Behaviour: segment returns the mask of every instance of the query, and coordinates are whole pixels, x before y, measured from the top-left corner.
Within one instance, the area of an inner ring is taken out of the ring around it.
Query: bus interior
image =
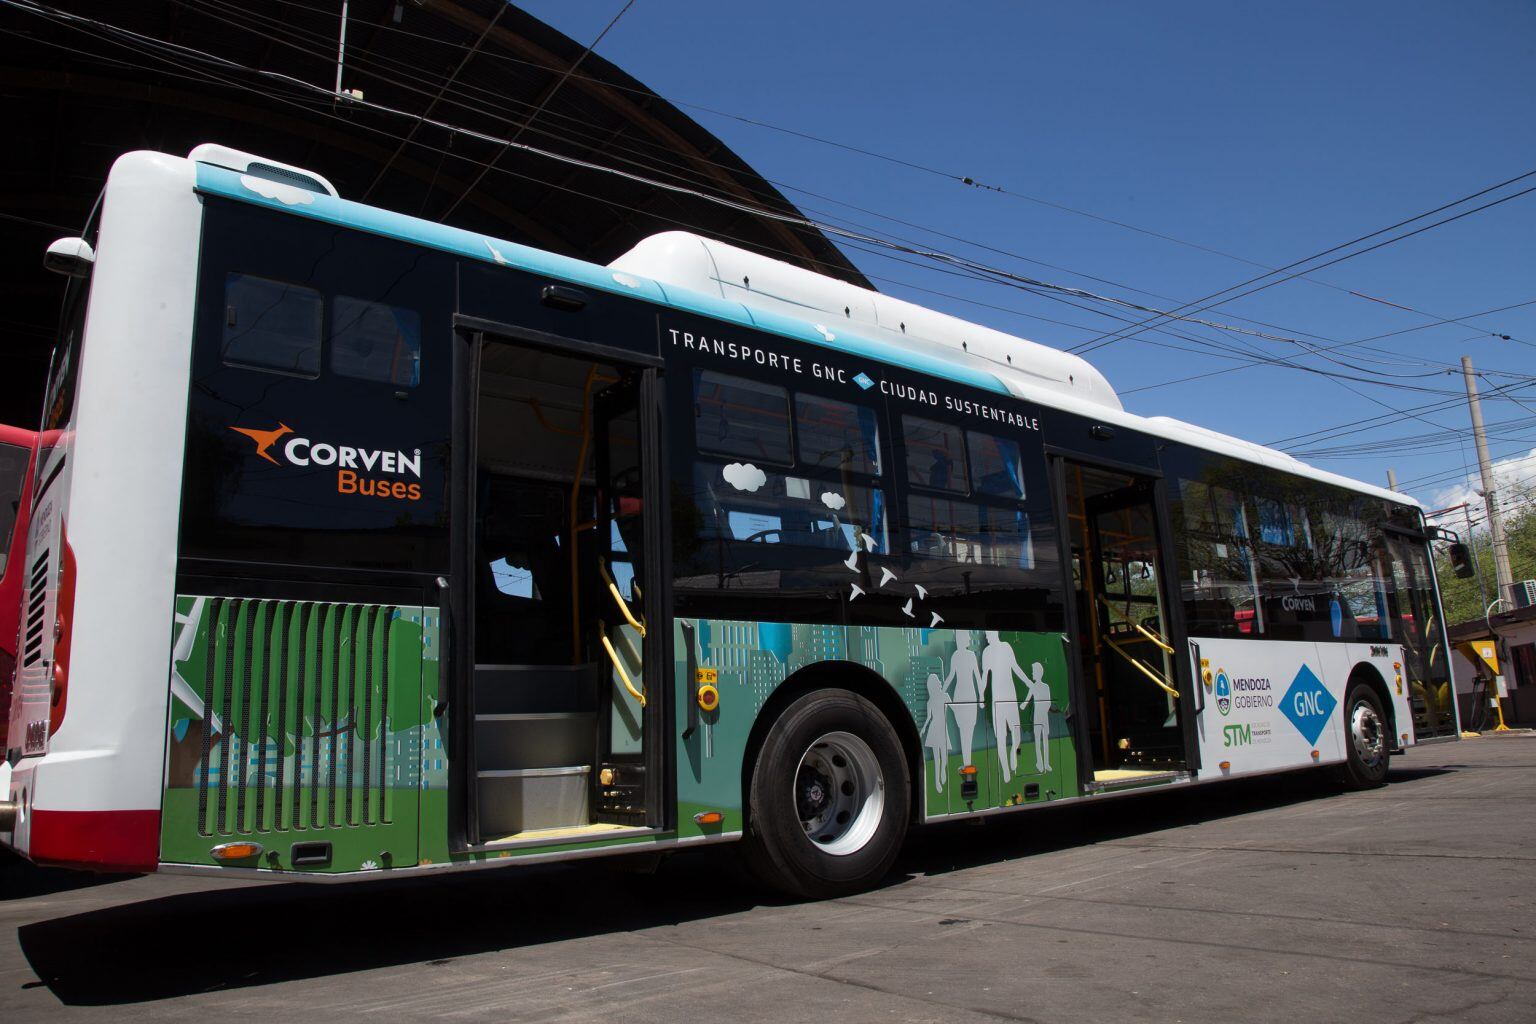
[[[1074,644],[1086,693],[1091,787],[1098,789],[1156,781],[1183,773],[1188,767],[1181,706],[1177,689],[1173,642],[1170,638],[1165,576],[1151,479],[1068,461],[1062,465],[1077,623]]]
[[[470,835],[481,844],[548,842],[647,827],[651,801],[647,798],[645,750],[645,545],[641,427],[637,412],[640,374],[609,364],[484,337],[479,340],[475,432],[472,616],[474,805],[477,826]]]

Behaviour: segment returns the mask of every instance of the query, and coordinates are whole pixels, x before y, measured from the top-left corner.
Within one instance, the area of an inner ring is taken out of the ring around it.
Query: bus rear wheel
[[[776,889],[800,898],[826,898],[865,889],[887,875],[899,851],[909,817],[910,786],[907,765],[898,736],[881,712],[866,699],[845,691],[833,690],[810,693],[793,702],[773,724],[759,752],[748,789],[749,825],[744,845],[747,862],[757,876]]]
[[[1391,745],[1387,719],[1378,696],[1367,683],[1357,682],[1349,687],[1343,707],[1345,735],[1346,760],[1340,771],[1341,782],[1349,789],[1367,789],[1383,785],[1388,772]]]

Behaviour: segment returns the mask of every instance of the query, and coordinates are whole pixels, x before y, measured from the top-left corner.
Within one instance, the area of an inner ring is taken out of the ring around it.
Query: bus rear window
[[[347,296],[338,296],[333,300],[330,367],[333,372],[350,377],[393,384],[400,387],[416,387],[420,378],[421,338],[420,317],[415,311]]]
[[[225,309],[221,349],[223,361],[227,364],[307,377],[317,377],[319,373],[324,302],[320,293],[312,289],[246,274],[230,273],[225,277]]]

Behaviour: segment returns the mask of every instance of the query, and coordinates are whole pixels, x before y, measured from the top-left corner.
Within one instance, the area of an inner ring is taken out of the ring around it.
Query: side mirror
[[[1474,568],[1471,561],[1469,549],[1466,543],[1457,540],[1449,546],[1449,560],[1455,576],[1459,578],[1469,578],[1475,575]]]
[[[72,277],[84,278],[89,276],[95,259],[93,247],[82,238],[74,237],[58,239],[49,245],[44,255],[44,268],[50,271]]]

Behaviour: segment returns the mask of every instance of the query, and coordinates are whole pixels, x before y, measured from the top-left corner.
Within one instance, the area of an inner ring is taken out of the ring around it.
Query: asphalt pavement
[[[102,878],[39,870],[7,856],[0,863],[0,1019],[9,1024],[38,1021],[406,1020],[636,1022],[1278,1021],[1293,1024],[1328,1022],[1532,1021],[1536,1010],[1536,737],[1525,735],[1423,747],[1395,760],[1389,786],[1341,795],[1316,777],[1262,779],[926,830],[915,834],[887,886],[852,898],[803,905],[772,901],[740,875],[727,848],[676,855],[651,873],[595,863],[338,886],[214,881],[174,877]]]

